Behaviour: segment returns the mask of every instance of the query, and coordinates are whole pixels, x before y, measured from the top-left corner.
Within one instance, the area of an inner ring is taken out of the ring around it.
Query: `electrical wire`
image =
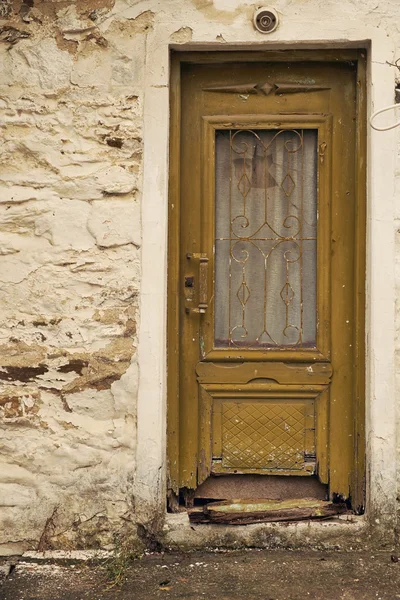
[[[399,126],[400,126],[400,120],[395,123],[388,126],[383,127],[379,127],[373,124],[373,119],[374,121],[375,117],[390,110],[397,108],[400,108],[400,104],[394,104],[389,106],[388,106],[373,113],[373,114],[370,118],[370,124],[373,129],[377,131],[386,131],[391,130]]]

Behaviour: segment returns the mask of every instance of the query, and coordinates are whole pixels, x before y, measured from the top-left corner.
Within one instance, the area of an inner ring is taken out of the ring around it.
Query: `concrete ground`
[[[363,600],[394,600],[400,597],[400,565],[396,556],[381,552],[342,552],[241,550],[236,551],[184,554],[173,553],[163,554],[151,554],[123,565],[118,561],[96,566],[83,563],[72,565],[46,564],[18,561],[13,571],[0,582],[0,600],[127,600],[177,599],[204,600],[302,600],[306,599]],[[121,580],[119,585],[112,584],[109,576]]]

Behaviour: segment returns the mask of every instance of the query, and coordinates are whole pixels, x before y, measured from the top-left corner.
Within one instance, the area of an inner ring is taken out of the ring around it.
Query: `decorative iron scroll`
[[[317,196],[317,135],[315,130],[232,130],[217,132],[216,159],[216,261],[215,340],[216,346],[246,348],[275,347],[315,347],[316,333],[316,244]]]

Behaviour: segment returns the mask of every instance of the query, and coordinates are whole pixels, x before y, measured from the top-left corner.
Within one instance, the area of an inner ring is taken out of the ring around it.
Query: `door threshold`
[[[196,524],[190,522],[187,511],[178,513],[166,513],[163,532],[165,546],[170,549],[189,552],[195,550],[208,551],[217,549],[226,550],[245,548],[274,549],[278,548],[291,549],[309,549],[342,550],[367,548],[371,547],[370,524],[365,515],[343,514],[331,519],[309,520],[282,522],[269,522],[240,525],[221,524],[217,527],[213,524]]]
[[[210,502],[201,507],[188,508],[189,523],[196,524],[210,524],[243,525],[259,523],[268,523],[319,520],[331,519],[344,514],[351,514],[345,503],[336,503],[310,498],[297,498],[299,499],[281,500],[259,499],[248,500],[238,499],[216,502]]]

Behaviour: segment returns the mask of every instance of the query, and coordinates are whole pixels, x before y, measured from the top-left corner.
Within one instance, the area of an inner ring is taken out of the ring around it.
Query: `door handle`
[[[186,256],[188,260],[195,259],[199,259],[199,303],[197,308],[190,308],[186,307],[186,314],[193,313],[204,314],[208,307],[208,267],[209,259],[206,254],[202,253],[188,253]],[[190,284],[193,285],[193,278]]]

